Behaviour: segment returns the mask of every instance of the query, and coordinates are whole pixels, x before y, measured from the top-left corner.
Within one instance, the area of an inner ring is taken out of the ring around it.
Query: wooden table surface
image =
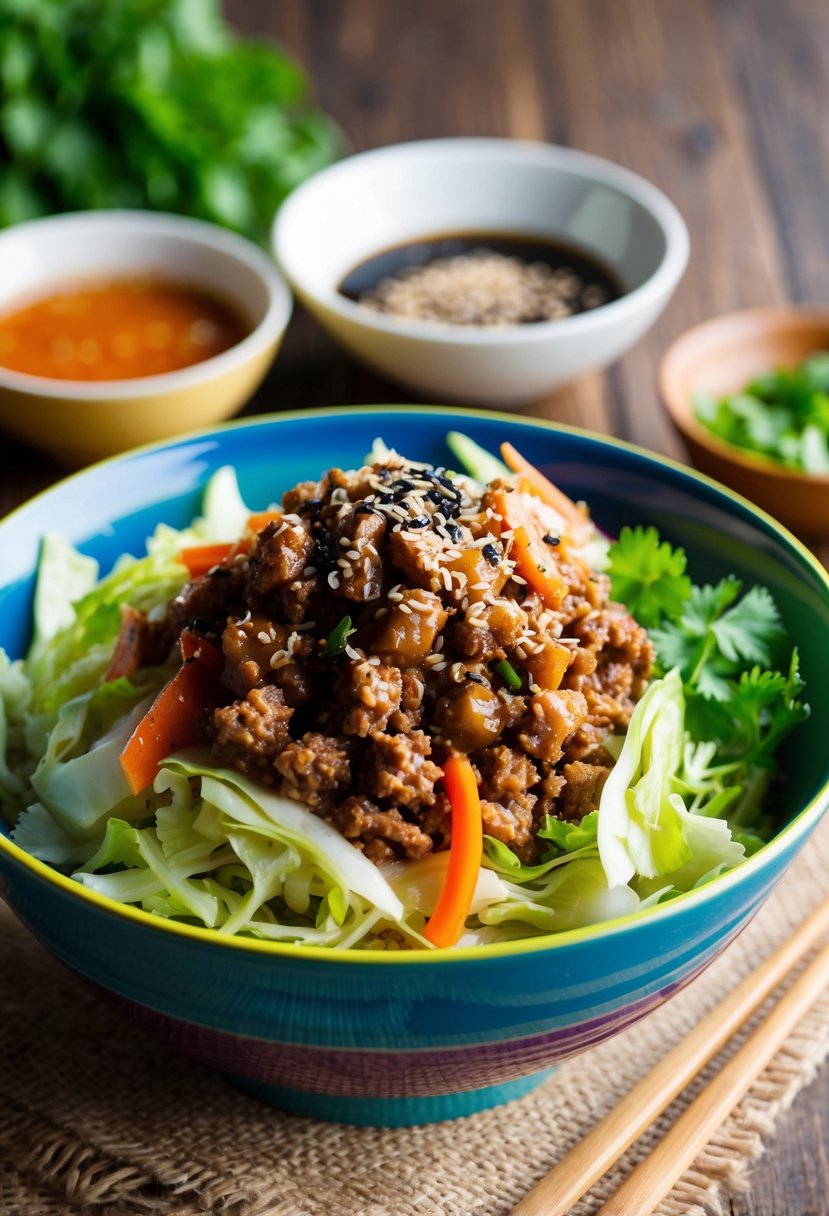
[[[606,373],[590,377],[523,412],[616,434],[671,456],[684,454],[656,404],[656,360],[671,339],[692,323],[731,308],[787,301],[825,302],[829,294],[829,247],[826,206],[829,195],[829,124],[826,120],[829,6],[822,0],[453,0],[281,0],[228,0],[227,11],[242,32],[275,35],[311,71],[323,106],[340,121],[355,151],[413,138],[459,135],[493,135],[558,142],[609,157],[647,176],[670,195],[686,219],[693,243],[689,271],[667,311],[645,340]],[[734,1216],[817,1216],[829,1213],[829,1069],[825,1069],[781,1124],[766,1156],[752,1174],[750,1191],[730,1204]],[[406,394],[355,366],[298,310],[274,370],[246,413],[290,407],[409,400]],[[3,439],[0,443],[0,514],[62,474],[37,454]]]

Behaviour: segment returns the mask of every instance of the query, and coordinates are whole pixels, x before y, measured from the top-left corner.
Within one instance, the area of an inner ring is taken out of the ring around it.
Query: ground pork
[[[345,734],[364,738],[382,732],[386,727],[390,717],[400,706],[403,687],[403,676],[398,667],[371,664],[367,661],[349,664],[335,687],[335,692],[345,712],[341,727]]]
[[[286,706],[282,691],[272,686],[266,686],[249,690],[245,698],[214,710],[212,722],[212,755],[218,764],[231,766],[242,772],[262,776],[267,775],[274,759],[288,740],[288,726],[293,710]]]
[[[597,808],[601,791],[611,769],[603,766],[576,761],[562,765],[561,773],[564,783],[556,804],[556,811],[560,818],[576,822]]]
[[[334,812],[333,821],[346,838],[356,840],[366,836],[378,838],[399,845],[405,857],[415,860],[423,857],[432,850],[433,844],[431,836],[415,823],[404,820],[399,810],[381,810],[365,798],[351,796]]]
[[[322,795],[330,793],[339,786],[347,785],[350,779],[350,762],[346,749],[332,737],[315,732],[307,732],[298,740],[289,742],[274,759],[274,767],[283,779],[279,787],[281,794],[314,807],[324,801]]]
[[[435,798],[435,786],[442,776],[442,770],[430,759],[431,743],[425,732],[417,730],[404,735],[379,735],[374,737],[363,773],[368,788],[377,799],[386,800],[405,807],[433,805]]]

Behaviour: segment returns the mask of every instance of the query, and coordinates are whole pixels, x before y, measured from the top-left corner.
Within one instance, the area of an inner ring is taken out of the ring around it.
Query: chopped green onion
[[[338,623],[326,640],[324,651],[324,658],[335,658],[344,653],[349,635],[352,631],[352,618],[346,614]]]
[[[516,692],[521,690],[522,686],[522,681],[521,677],[513,665],[507,660],[499,661],[495,666],[495,671],[511,691]]]

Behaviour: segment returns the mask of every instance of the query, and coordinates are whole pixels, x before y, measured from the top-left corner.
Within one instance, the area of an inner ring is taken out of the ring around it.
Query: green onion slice
[[[499,661],[495,666],[495,671],[509,689],[514,692],[520,691],[522,687],[522,679],[515,667],[507,660]]]
[[[324,650],[324,658],[337,658],[344,653],[348,638],[352,630],[352,618],[348,615],[344,615],[327,638]]]

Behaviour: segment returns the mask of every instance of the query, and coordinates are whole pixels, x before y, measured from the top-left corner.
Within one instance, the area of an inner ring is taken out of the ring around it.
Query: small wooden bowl
[[[778,367],[793,368],[817,350],[829,350],[829,309],[788,306],[739,311],[720,316],[689,329],[668,348],[659,365],[659,384],[662,400],[696,467],[758,504],[799,533],[815,536],[829,536],[829,476],[800,473],[727,445],[704,428],[694,416],[694,398],[699,391],[716,398],[742,389],[755,375]]]

